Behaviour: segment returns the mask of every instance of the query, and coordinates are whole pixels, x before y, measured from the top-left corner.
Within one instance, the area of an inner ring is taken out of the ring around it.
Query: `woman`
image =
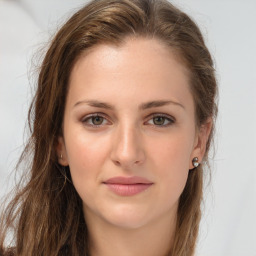
[[[27,160],[32,154],[32,161],[25,186],[19,189],[14,199],[2,215],[0,233],[1,255],[33,256],[38,255],[155,255],[190,256],[194,254],[201,212],[203,172],[212,138],[217,110],[215,100],[217,88],[212,60],[198,28],[190,18],[165,0],[98,0],[89,3],[70,18],[53,39],[44,59],[40,70],[36,94],[29,113],[32,134],[20,161]],[[14,226],[14,240],[11,247],[7,245],[7,233]]]

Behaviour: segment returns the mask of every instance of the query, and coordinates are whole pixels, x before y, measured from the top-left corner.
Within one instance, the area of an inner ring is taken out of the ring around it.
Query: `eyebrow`
[[[176,105],[182,107],[184,109],[186,108],[181,104],[177,102],[169,100],[158,100],[156,101],[152,101],[144,103],[142,103],[139,107],[140,110],[143,110],[151,108],[160,107],[168,105]]]
[[[155,100],[157,101],[152,101],[144,103],[143,103],[139,106],[139,110],[144,110],[152,108],[160,107],[168,105],[174,105],[182,107],[184,109],[186,108],[181,104],[177,102],[170,100]],[[86,104],[92,107],[101,108],[110,110],[114,110],[115,108],[114,106],[108,103],[97,101],[99,100],[82,100],[84,101],[79,101],[73,106],[75,107],[81,104]]]

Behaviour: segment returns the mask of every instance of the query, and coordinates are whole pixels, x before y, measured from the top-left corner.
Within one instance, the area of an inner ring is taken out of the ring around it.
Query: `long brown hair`
[[[29,111],[29,117],[31,136],[19,162],[27,162],[32,159],[29,166],[26,184],[18,189],[14,198],[1,216],[0,233],[0,254],[7,255],[29,256],[42,255],[52,256],[69,255],[89,255],[88,248],[88,235],[82,209],[82,202],[70,180],[70,175],[68,167],[64,170],[58,163],[55,147],[57,138],[61,133],[65,103],[68,87],[69,78],[73,65],[83,52],[100,43],[120,45],[129,36],[161,39],[173,51],[174,51],[190,72],[190,87],[195,102],[197,126],[203,125],[210,116],[214,121],[217,113],[216,100],[217,88],[212,58],[205,44],[200,31],[195,23],[189,17],[166,0],[93,0],[72,16],[62,27],[53,39],[42,63],[37,84],[37,90]],[[202,199],[203,170],[208,160],[208,153],[212,139],[213,128],[207,143],[207,148],[203,163],[189,174],[186,186],[180,198],[177,216],[177,223],[174,243],[170,255],[175,256],[193,256],[195,248],[201,212],[200,207]],[[6,250],[7,244],[7,235],[13,227],[13,249]]]

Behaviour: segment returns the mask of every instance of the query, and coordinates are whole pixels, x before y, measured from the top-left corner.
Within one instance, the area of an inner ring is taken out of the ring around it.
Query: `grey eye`
[[[103,123],[104,119],[103,117],[99,116],[94,116],[96,117],[91,117],[92,123],[95,125],[101,125]]]
[[[161,127],[167,127],[171,125],[175,122],[172,118],[168,116],[169,117],[160,114],[160,115],[155,114],[148,122],[148,124]]]
[[[159,117],[154,117],[153,119],[153,123],[156,125],[163,125],[165,123],[166,119],[165,117],[157,116]]]
[[[106,118],[104,116],[98,115],[90,115],[92,116],[88,116],[82,120],[82,123],[85,125],[92,126],[90,127],[95,127],[95,128],[100,126],[105,125],[108,123]]]

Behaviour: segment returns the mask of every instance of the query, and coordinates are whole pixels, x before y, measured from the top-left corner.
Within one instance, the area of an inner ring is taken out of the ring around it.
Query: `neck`
[[[106,222],[100,218],[91,222],[87,222],[90,240],[90,256],[135,256],[139,255],[156,256],[167,256],[171,250],[173,242],[176,223],[176,216],[171,217],[169,216],[161,216],[158,220],[145,226],[137,228],[126,228],[118,227]]]

